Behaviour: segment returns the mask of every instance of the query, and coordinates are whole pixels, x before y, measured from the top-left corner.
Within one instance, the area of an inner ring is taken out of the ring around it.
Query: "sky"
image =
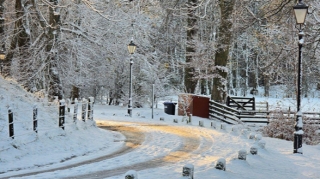
[[[126,174],[136,174],[138,179],[173,179],[182,178],[182,170],[184,166],[194,166],[194,178],[203,179],[215,178],[250,179],[281,179],[285,178],[298,179],[320,179],[320,145],[311,146],[303,143],[303,154],[293,154],[293,142],[265,137],[259,138],[260,134],[256,129],[263,127],[259,125],[227,125],[223,124],[226,128],[222,130],[220,122],[193,116],[191,123],[187,124],[185,119],[181,116],[164,114],[163,102],[172,100],[176,101],[176,96],[168,97],[158,102],[158,108],[154,110],[153,120],[151,108],[134,108],[132,117],[127,116],[127,106],[110,106],[99,103],[94,103],[94,121],[87,120],[83,122],[80,115],[80,105],[78,112],[78,120],[74,124],[72,117],[74,106],[70,106],[70,112],[66,116],[65,130],[58,128],[58,107],[56,103],[49,103],[41,98],[36,98],[24,90],[13,81],[4,81],[1,77],[0,82],[0,178],[28,178],[32,179],[69,178],[91,178],[124,179]],[[257,101],[268,101],[272,109],[293,107],[294,100],[281,98],[261,98],[257,97]],[[303,99],[302,104],[304,110],[317,110],[319,105],[319,97],[309,99]],[[8,137],[8,109],[12,110],[14,115],[15,133],[14,140]],[[38,108],[38,133],[34,132],[32,126],[32,110],[35,104]],[[226,163],[226,171],[215,169],[218,159],[224,159]],[[238,160],[238,154],[239,150],[246,151],[246,160]],[[253,147],[258,150],[257,155],[252,155],[249,150]],[[199,121],[203,121],[204,127],[199,127]],[[216,128],[211,127],[211,122],[216,123]],[[256,139],[249,139],[249,135],[258,137]],[[174,118],[179,123],[173,123]]]

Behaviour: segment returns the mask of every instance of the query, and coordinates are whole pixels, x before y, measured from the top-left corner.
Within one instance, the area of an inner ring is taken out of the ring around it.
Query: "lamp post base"
[[[294,149],[293,153],[297,153],[301,154],[303,153],[302,148],[302,134],[294,134]]]
[[[128,109],[128,113],[131,118],[132,116],[132,109]]]

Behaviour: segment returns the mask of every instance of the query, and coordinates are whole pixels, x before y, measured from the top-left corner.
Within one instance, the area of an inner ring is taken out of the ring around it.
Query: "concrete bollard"
[[[238,159],[242,160],[246,160],[247,152],[245,149],[242,149],[238,151]]]
[[[182,175],[184,178],[193,179],[194,171],[194,166],[191,164],[186,164],[183,168]]]
[[[255,133],[250,133],[249,135],[249,139],[255,139]]]
[[[221,130],[226,130],[226,124],[221,124]]]
[[[211,128],[217,129],[216,128],[216,123],[215,122],[211,122]]]
[[[191,123],[192,121],[192,114],[189,114],[189,119],[188,123]]]
[[[226,169],[226,160],[224,158],[220,158],[217,162],[215,168],[221,170],[225,171]]]
[[[199,125],[200,127],[204,127],[203,121],[199,121]]]
[[[263,137],[259,134],[256,134],[254,139],[257,141],[260,141],[262,138]]]
[[[248,131],[247,129],[242,129],[241,132],[242,135],[247,135]]]
[[[160,117],[160,121],[164,121],[164,118],[162,117]]]
[[[257,155],[258,153],[258,147],[255,145],[253,145],[250,149],[250,153],[253,155]]]
[[[136,171],[132,170],[131,170],[125,173],[125,179],[138,179],[138,176]]]
[[[264,140],[260,140],[258,143],[258,146],[263,149],[265,148],[266,142]]]
[[[175,123],[178,123],[178,119],[173,119],[174,124]]]

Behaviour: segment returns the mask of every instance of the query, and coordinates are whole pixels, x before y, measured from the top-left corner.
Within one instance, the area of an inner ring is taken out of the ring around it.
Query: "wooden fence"
[[[39,108],[35,105],[32,110],[32,117],[30,121],[19,121],[19,119],[15,120],[14,121],[15,117],[14,114],[20,113],[23,115],[22,113],[27,113],[24,109],[19,111],[18,109],[14,110],[9,107],[8,108],[8,136],[13,139],[16,137],[15,132],[15,125],[19,124],[20,123],[30,123],[32,126],[32,132],[37,133],[38,133],[38,120],[39,122],[38,116]],[[93,106],[94,98],[90,96],[89,100],[85,100],[85,99],[81,102],[76,102],[74,105],[73,115],[72,120],[73,118],[73,123],[77,123],[78,117],[77,119],[78,113],[78,105],[81,104],[82,106],[81,116],[81,120],[85,122],[87,118],[87,120],[93,120]],[[66,107],[68,112],[70,112],[69,103],[68,101],[66,105],[65,100],[60,100],[58,108],[59,113],[58,114],[58,128],[65,130],[66,122]],[[48,127],[47,129],[43,128],[43,130],[52,130],[53,126]],[[24,134],[19,134],[19,136],[22,135],[26,135],[31,132],[26,131]],[[0,126],[0,128],[4,128],[6,126]],[[52,108],[52,106],[49,107]]]
[[[243,108],[239,109],[235,109],[231,107],[216,102],[212,100],[210,100],[209,105],[209,118],[219,120],[226,123],[230,124],[249,123],[257,123],[268,124],[271,120],[276,119],[277,119],[280,113],[288,118],[292,119],[296,117],[295,116],[296,112],[294,111],[289,110],[283,111],[270,111],[267,103],[261,103],[254,105],[260,107],[255,109],[257,110],[248,110]],[[308,123],[315,124],[319,125],[320,128],[320,113],[318,112],[303,112],[303,117],[304,119],[308,119]],[[306,123],[306,120],[303,121]]]

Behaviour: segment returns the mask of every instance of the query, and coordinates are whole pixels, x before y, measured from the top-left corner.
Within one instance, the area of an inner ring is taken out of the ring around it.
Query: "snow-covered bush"
[[[280,111],[276,112],[273,112],[274,119],[270,120],[270,123],[262,129],[262,131],[263,135],[269,137],[282,139],[290,141],[293,141],[294,137],[295,127],[294,129],[295,121],[295,117],[290,117],[290,118],[284,113]],[[320,140],[318,135],[316,135],[316,132],[319,128],[319,126],[312,124],[312,120],[310,118],[304,117],[303,118],[304,123],[303,128],[304,133],[303,136],[303,142],[309,145],[315,145],[320,143]]]

